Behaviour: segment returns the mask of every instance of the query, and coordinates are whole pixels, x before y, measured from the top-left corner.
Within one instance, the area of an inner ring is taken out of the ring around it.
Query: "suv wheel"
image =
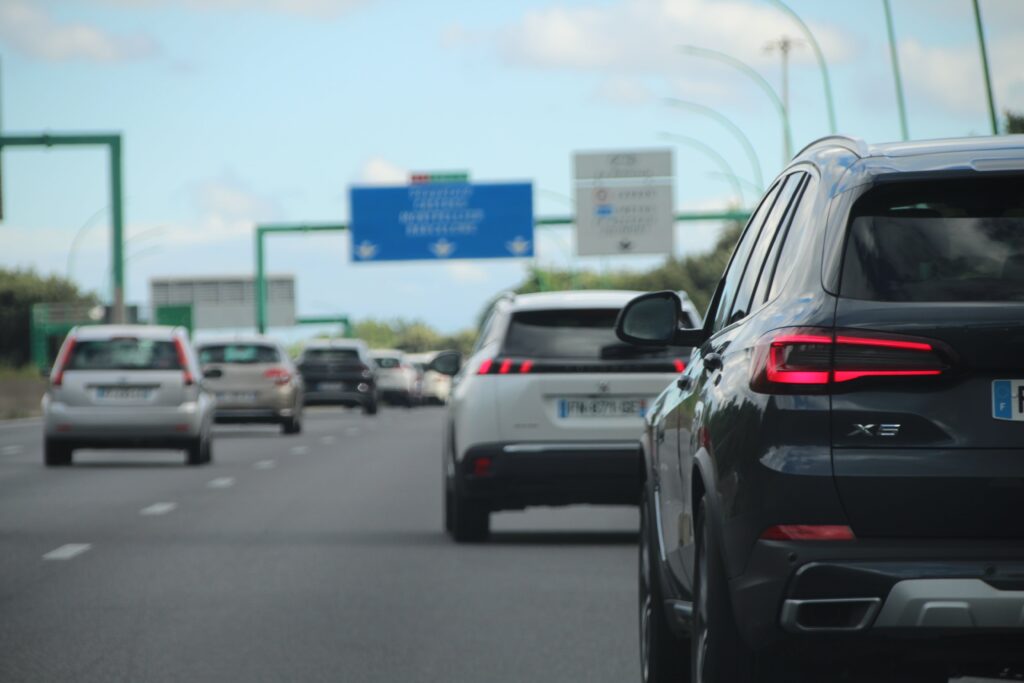
[[[762,680],[758,675],[754,654],[740,638],[732,607],[725,570],[717,540],[711,528],[704,498],[699,504],[696,522],[696,544],[692,649],[691,659],[693,683],[749,683]]]
[[[378,411],[378,402],[375,398],[371,401],[363,404],[363,413],[366,415],[376,415]]]
[[[72,456],[73,450],[71,446],[47,438],[44,442],[44,463],[46,467],[67,466],[72,465]]]
[[[483,501],[462,496],[456,490],[452,495],[452,534],[455,541],[460,542],[477,542],[485,540],[489,534],[490,510]]]
[[[449,533],[453,533],[454,523],[454,497],[451,488],[451,483],[448,477],[444,476],[444,508],[443,512],[445,531]]]
[[[201,435],[193,440],[186,448],[186,464],[190,466],[198,466],[212,461],[212,454],[208,438]]]
[[[675,636],[666,618],[660,582],[658,575],[657,531],[652,523],[648,497],[645,489],[640,504],[639,567],[639,627],[642,681],[646,683],[662,683],[667,682],[682,683],[690,680],[690,643]]]

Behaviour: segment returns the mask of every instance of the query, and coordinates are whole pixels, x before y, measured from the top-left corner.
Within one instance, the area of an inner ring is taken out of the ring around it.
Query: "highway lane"
[[[413,681],[634,680],[637,666],[634,571],[636,512],[622,507],[542,510],[496,515],[494,543],[479,547],[455,546],[441,531],[440,408],[385,410],[375,418],[333,409],[309,411],[305,433],[289,438],[263,427],[218,427],[213,466],[187,469],[176,452],[80,452],[72,469],[43,469],[38,424],[31,422],[0,426],[0,681],[135,681],[190,680]]]
[[[77,452],[74,468],[44,470],[38,421],[0,424],[0,681],[561,681],[635,681],[638,673],[635,570],[636,511],[622,508],[543,509],[496,514],[491,544],[457,547],[441,531],[440,445],[442,409],[385,409],[376,418],[341,409],[309,410],[304,434],[286,437],[269,427],[217,427],[213,466],[189,469],[178,452]]]

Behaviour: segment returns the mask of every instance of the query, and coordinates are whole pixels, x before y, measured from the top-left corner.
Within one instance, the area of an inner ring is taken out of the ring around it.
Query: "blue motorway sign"
[[[351,187],[350,194],[352,260],[359,262],[383,261],[505,258],[531,257],[534,253],[532,187],[529,183],[491,184],[438,183],[391,187]]]

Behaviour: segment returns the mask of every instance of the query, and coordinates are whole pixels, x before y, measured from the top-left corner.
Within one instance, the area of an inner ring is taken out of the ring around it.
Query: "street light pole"
[[[834,103],[828,67],[822,50],[818,42],[808,26],[799,15],[781,0],[769,0],[774,5],[794,19],[811,46],[821,71],[824,87],[829,122],[830,134],[836,134],[837,130]]]
[[[886,22],[892,67],[896,92],[902,139],[905,141],[909,140],[909,132],[905,104],[905,100],[898,58],[898,47],[896,42],[890,0],[883,0],[883,4]]]
[[[986,44],[979,6],[979,0],[973,0],[973,8],[976,27],[982,64],[987,97],[987,102],[992,132],[993,135],[999,135],[998,122],[995,107]]]
[[[782,124],[784,156],[783,165],[787,164],[792,157],[792,137],[788,114],[780,97],[771,84],[752,67],[728,54],[715,50],[686,45],[679,47],[680,51],[691,56],[699,56],[719,61],[739,70],[755,81],[769,97],[779,113]]]
[[[789,58],[789,54],[792,48],[800,44],[800,43],[784,35],[777,40],[769,42],[765,47],[766,51],[771,52],[777,49],[780,53],[782,58],[782,94],[781,96],[784,109],[788,119],[789,109],[789,79],[788,74]]]
[[[759,192],[763,191],[764,185],[761,163],[753,145],[742,129],[727,117],[714,109],[698,103],[676,98],[666,98],[665,102],[672,106],[684,108],[707,115],[722,124],[739,142],[750,162],[755,181],[759,187]]]

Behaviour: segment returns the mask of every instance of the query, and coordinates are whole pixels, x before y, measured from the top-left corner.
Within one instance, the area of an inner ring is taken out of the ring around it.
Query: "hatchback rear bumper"
[[[144,407],[126,406],[116,408],[78,407],[44,399],[44,432],[47,438],[71,441],[76,443],[90,441],[109,443],[125,442],[131,444],[151,440],[158,443],[164,440],[187,440],[199,436],[209,415],[205,414],[199,402],[187,402],[178,406],[164,407],[148,406]]]
[[[775,644],[819,644],[838,638],[867,647],[903,639],[950,640],[944,647],[952,654],[957,642],[968,644],[972,636],[1017,639],[1024,647],[1024,542],[1019,540],[953,541],[862,541],[806,543],[758,541],[743,574],[731,580],[734,608],[746,642],[759,647]]]
[[[492,510],[517,509],[537,505],[603,504],[614,505],[637,505],[641,488],[642,457],[639,442],[612,442],[490,443],[477,445],[468,449],[459,465],[460,491],[465,496],[486,500]]]

